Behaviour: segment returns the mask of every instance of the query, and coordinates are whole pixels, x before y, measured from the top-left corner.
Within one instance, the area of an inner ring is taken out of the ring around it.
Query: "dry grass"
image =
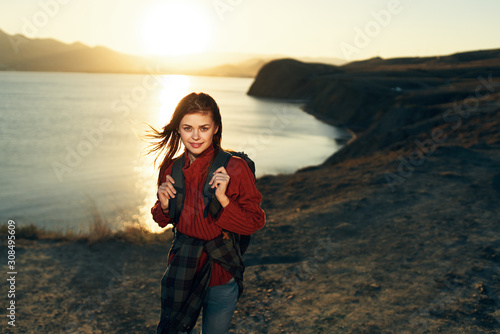
[[[76,241],[85,242],[89,244],[93,244],[111,241],[122,241],[134,244],[163,243],[172,240],[172,234],[168,228],[163,233],[152,233],[143,226],[138,224],[127,226],[119,230],[113,230],[110,225],[102,216],[98,210],[93,200],[89,197],[89,207],[92,218],[88,232],[82,232],[76,233],[70,230],[65,232],[48,230],[38,227],[33,224],[22,226],[16,226],[16,239],[41,240],[64,241]],[[0,225],[0,236],[5,236],[8,232],[8,224]]]
[[[85,242],[89,244],[94,244],[113,240],[126,242],[134,244],[163,243],[172,240],[172,234],[169,229],[161,233],[153,233],[140,226],[129,226],[117,231],[113,231],[107,223],[103,221],[94,221],[91,226],[89,232],[85,233],[77,233],[70,231],[65,232],[51,231],[38,227],[32,224],[24,226],[20,226],[16,227],[16,239],[41,240],[64,241],[78,241]],[[2,238],[8,234],[7,223],[0,226],[0,235]]]

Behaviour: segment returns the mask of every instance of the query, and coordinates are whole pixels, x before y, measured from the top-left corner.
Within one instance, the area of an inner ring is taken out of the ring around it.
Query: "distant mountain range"
[[[285,57],[281,55],[272,56],[268,55],[234,54],[206,54],[175,56],[155,56],[145,57],[123,54],[108,48],[100,46],[92,47],[79,43],[68,44],[52,39],[30,39],[22,35],[10,35],[0,30],[0,70],[27,71],[83,72],[100,73],[139,73],[184,74],[214,76],[249,77],[254,77],[263,65],[271,60]],[[344,60],[332,58],[302,58],[303,61],[319,61],[332,64],[341,64],[346,62]]]
[[[51,39],[29,39],[21,35],[9,35],[0,30],[0,70],[6,70],[29,71],[52,71],[75,72],[109,72],[114,73],[118,72],[135,73],[144,72],[146,64],[143,59],[135,56],[124,55],[109,49],[102,47],[89,47],[80,43],[67,44]]]

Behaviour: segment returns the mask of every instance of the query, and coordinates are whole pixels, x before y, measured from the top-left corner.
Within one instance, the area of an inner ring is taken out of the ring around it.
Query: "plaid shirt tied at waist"
[[[238,284],[240,297],[243,291],[243,277],[244,267],[240,252],[236,234],[230,232],[208,241],[193,238],[176,231],[174,240],[169,253],[169,258],[174,254],[172,259],[161,281],[161,316],[157,330],[157,334],[188,332],[193,328],[200,313],[203,301],[209,286],[213,262],[215,261],[231,274]],[[197,265],[203,250],[208,254],[208,259],[200,271],[196,273]]]

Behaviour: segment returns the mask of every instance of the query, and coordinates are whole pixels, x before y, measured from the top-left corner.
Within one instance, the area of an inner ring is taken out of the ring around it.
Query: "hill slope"
[[[330,123],[350,128],[358,134],[356,139],[328,161],[339,161],[348,157],[355,157],[399,145],[404,141],[411,142],[419,135],[429,131],[436,125],[457,122],[467,113],[477,113],[497,107],[498,86],[500,75],[500,49],[462,53],[443,57],[384,59],[378,58],[336,66],[303,63],[288,59],[277,60],[266,64],[258,74],[248,93],[255,96],[298,99],[302,99],[308,102],[305,110]]]
[[[102,47],[89,47],[80,43],[67,44],[51,39],[28,39],[21,35],[11,36],[0,30],[0,69],[5,70],[46,71],[100,72],[121,73],[144,73],[146,63],[139,57],[124,55],[112,50]]]
[[[292,175],[264,177],[259,183],[269,221],[266,232],[261,236],[263,249],[270,249],[269,258],[277,258],[276,248],[292,250],[281,254],[303,259],[302,264],[266,266],[256,273],[255,279],[265,287],[272,311],[267,328],[294,329],[306,333],[497,333],[500,329],[499,300],[500,209],[500,49],[429,58],[371,59],[338,67],[302,63],[287,59],[271,62],[264,66],[249,91],[254,96],[300,99],[307,100],[307,111],[330,123],[349,127],[357,133],[356,138],[321,165],[305,168]],[[276,301],[286,302],[287,307],[279,308]],[[281,279],[272,272],[281,270]]]

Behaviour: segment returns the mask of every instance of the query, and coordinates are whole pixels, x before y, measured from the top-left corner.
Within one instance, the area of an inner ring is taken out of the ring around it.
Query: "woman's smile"
[[[203,144],[204,143],[199,143],[189,142],[190,145],[194,148],[200,148]]]

